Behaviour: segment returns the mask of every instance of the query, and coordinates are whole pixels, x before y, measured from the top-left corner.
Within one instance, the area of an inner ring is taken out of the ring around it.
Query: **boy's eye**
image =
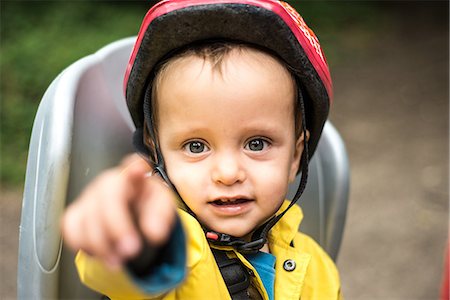
[[[261,138],[257,138],[249,141],[245,147],[247,150],[254,151],[260,151],[264,150],[268,145],[269,147],[269,142]]]
[[[209,149],[203,142],[199,141],[192,141],[185,144],[184,148],[187,152],[195,154],[203,153]]]

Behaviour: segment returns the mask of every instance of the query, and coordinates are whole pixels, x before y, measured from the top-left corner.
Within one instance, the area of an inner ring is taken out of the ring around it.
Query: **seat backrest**
[[[81,59],[64,70],[51,84],[44,95],[35,118],[29,149],[20,230],[18,272],[18,299],[84,299],[101,297],[80,284],[73,262],[74,254],[64,248],[59,227],[59,220],[66,205],[79,194],[85,185],[103,170],[117,164],[124,155],[133,151],[131,138],[134,127],[126,106],[122,91],[122,79],[135,38],[127,38],[108,45],[94,54]],[[343,142],[331,124],[327,123],[316,153],[311,162],[308,186],[300,202],[305,214],[302,230],[315,238],[335,260],[343,231],[348,193],[348,162]]]
[[[333,260],[337,259],[343,233],[347,208],[347,203],[349,195],[349,181],[350,177],[348,156],[343,141],[338,132],[332,124],[327,121],[324,127],[322,135],[315,153],[309,165],[308,183],[302,196],[297,204],[301,206],[304,213],[304,217],[299,230],[313,237],[327,252]],[[289,188],[288,199],[292,199],[300,181],[300,176],[297,176],[295,183],[291,184]]]

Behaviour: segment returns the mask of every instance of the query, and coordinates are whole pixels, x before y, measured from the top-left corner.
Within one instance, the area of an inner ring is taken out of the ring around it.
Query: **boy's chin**
[[[242,230],[242,228],[231,229],[227,228],[217,228],[212,230],[219,233],[225,234],[238,238],[242,239],[248,242],[251,241],[251,237],[254,230],[248,231]]]
[[[233,224],[226,224],[222,223],[221,225],[217,226],[217,223],[212,226],[208,226],[208,224],[204,224],[207,228],[213,231],[220,233],[229,235],[236,238],[239,238],[247,242],[250,242],[253,234],[261,225],[256,225],[256,227],[250,227],[248,223],[249,222],[240,223],[242,222],[236,222]]]

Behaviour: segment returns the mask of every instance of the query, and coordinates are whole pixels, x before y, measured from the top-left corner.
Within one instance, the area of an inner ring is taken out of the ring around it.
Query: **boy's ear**
[[[296,177],[298,171],[300,167],[300,159],[302,155],[304,148],[305,143],[305,137],[308,142],[309,138],[310,138],[310,134],[308,130],[306,132],[306,138],[303,133],[301,134],[296,141],[294,152],[293,160],[291,164],[291,167],[289,177],[289,181],[290,183],[294,181]]]

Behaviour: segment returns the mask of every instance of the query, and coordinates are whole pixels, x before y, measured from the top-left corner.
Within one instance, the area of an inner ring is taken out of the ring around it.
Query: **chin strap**
[[[267,237],[270,230],[299,199],[303,193],[307,183],[309,158],[307,136],[307,132],[305,114],[305,110],[303,98],[299,83],[297,83],[298,89],[298,99],[302,116],[302,130],[304,137],[304,147],[300,162],[301,166],[301,179],[296,193],[288,207],[281,213],[272,217],[254,231],[250,241],[248,242],[241,238],[236,237],[223,233],[216,232],[208,229],[202,224],[206,237],[212,244],[220,246],[230,246],[234,248],[239,252],[244,254],[257,253],[267,242]],[[148,149],[143,143],[142,130],[135,132],[134,143],[139,152],[152,157],[155,163],[152,162],[154,173],[158,173],[161,177],[176,194],[180,200],[184,210],[196,218],[194,213],[184,201],[166,173],[164,160],[159,145],[155,130],[154,121],[151,112],[151,84],[149,84],[145,94],[144,105],[144,117],[148,124],[147,124],[150,137],[154,145],[154,149]]]

